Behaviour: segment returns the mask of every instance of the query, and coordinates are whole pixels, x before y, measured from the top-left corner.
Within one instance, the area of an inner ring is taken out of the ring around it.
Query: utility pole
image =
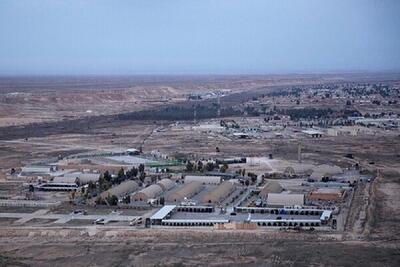
[[[301,141],[299,141],[298,144],[298,162],[301,163]]]
[[[196,124],[197,114],[197,107],[198,106],[194,105],[194,115],[193,113],[194,119],[194,124]]]
[[[218,94],[217,102],[218,106],[217,115],[219,118],[221,115],[221,106],[220,99],[220,95]]]

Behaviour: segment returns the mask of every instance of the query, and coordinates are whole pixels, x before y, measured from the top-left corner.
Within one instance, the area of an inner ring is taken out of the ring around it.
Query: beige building
[[[158,185],[164,190],[162,191],[167,191],[171,189],[175,186],[175,182],[170,179],[166,178],[161,180],[156,184]]]
[[[267,199],[267,204],[271,206],[295,206],[295,205],[299,206],[303,206],[304,204],[304,194],[296,194],[276,193],[269,193]]]
[[[131,199],[134,201],[147,201],[147,200],[156,198],[160,195],[162,194],[163,190],[161,186],[157,184],[153,184],[137,192],[131,196]]]
[[[281,193],[283,190],[283,188],[278,182],[274,181],[270,181],[266,183],[266,184],[261,190],[259,194],[260,197],[266,200],[269,193]]]
[[[166,197],[166,201],[171,202],[176,202],[184,200],[184,198],[190,198],[195,195],[201,191],[203,187],[202,183],[195,181],[187,183],[186,183],[181,187]]]
[[[184,177],[184,182],[187,183],[195,181],[199,182],[205,185],[206,184],[220,184],[222,179],[221,178],[220,176],[198,176],[188,175]]]
[[[101,193],[101,196],[103,199],[109,196],[110,196],[114,195],[118,197],[122,197],[135,191],[139,188],[138,184],[135,181],[131,180],[127,180],[113,187],[108,190]]]
[[[206,194],[203,198],[203,202],[206,203],[215,203],[223,201],[235,188],[233,184],[234,183],[228,182],[230,181],[225,181],[219,185],[212,191]]]
[[[312,201],[341,201],[344,197],[346,191],[344,189],[334,188],[319,188],[314,190],[308,195],[308,199]]]

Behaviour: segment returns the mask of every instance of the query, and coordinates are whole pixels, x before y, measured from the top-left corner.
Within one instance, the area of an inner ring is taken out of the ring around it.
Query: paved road
[[[94,221],[98,219],[104,219],[105,223],[109,222],[114,221],[118,222],[125,221],[129,222],[140,217],[141,216],[126,216],[117,214],[99,215],[91,215],[69,214],[47,214],[48,210],[41,209],[32,213],[0,213],[0,218],[13,218],[18,219],[14,224],[23,224],[33,219],[57,220],[53,223],[65,223],[73,219],[86,220]]]

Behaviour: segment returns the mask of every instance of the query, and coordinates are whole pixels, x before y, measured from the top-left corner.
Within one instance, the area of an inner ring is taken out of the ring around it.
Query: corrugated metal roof
[[[139,191],[138,193],[142,193],[146,195],[149,198],[155,198],[155,197],[163,192],[163,189],[157,184],[153,184]]]
[[[138,185],[135,181],[131,180],[127,180],[118,185],[113,187],[106,191],[101,194],[101,195],[103,198],[108,196],[109,195],[114,195],[118,197],[120,197],[132,192],[136,191],[138,189]]]
[[[167,201],[183,200],[186,197],[190,198],[191,197],[195,194],[202,190],[202,183],[194,181],[186,184],[185,184],[180,188],[176,191],[171,194],[167,197]]]
[[[178,206],[175,205],[166,205],[164,206],[149,218],[152,220],[161,220],[163,219]]]
[[[200,182],[204,184],[219,184],[221,181],[221,176],[199,176],[187,175],[184,180],[186,184],[187,183],[194,181]]]
[[[223,219],[208,219],[210,220],[204,219],[165,219],[167,220],[162,220],[162,222],[173,223],[229,223],[229,220]]]
[[[162,191],[167,191],[174,187],[175,183],[170,179],[166,178],[161,180],[156,184],[158,185],[164,190]]]
[[[216,202],[220,201],[226,197],[234,190],[234,186],[231,182],[227,181],[225,181],[225,182],[216,187],[215,189],[204,196],[203,199],[204,202]]]

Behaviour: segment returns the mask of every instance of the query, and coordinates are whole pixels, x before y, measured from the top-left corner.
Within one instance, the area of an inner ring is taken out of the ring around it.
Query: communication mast
[[[220,99],[220,95],[218,92],[217,102],[218,106],[217,115],[219,118],[221,115],[221,106]]]

